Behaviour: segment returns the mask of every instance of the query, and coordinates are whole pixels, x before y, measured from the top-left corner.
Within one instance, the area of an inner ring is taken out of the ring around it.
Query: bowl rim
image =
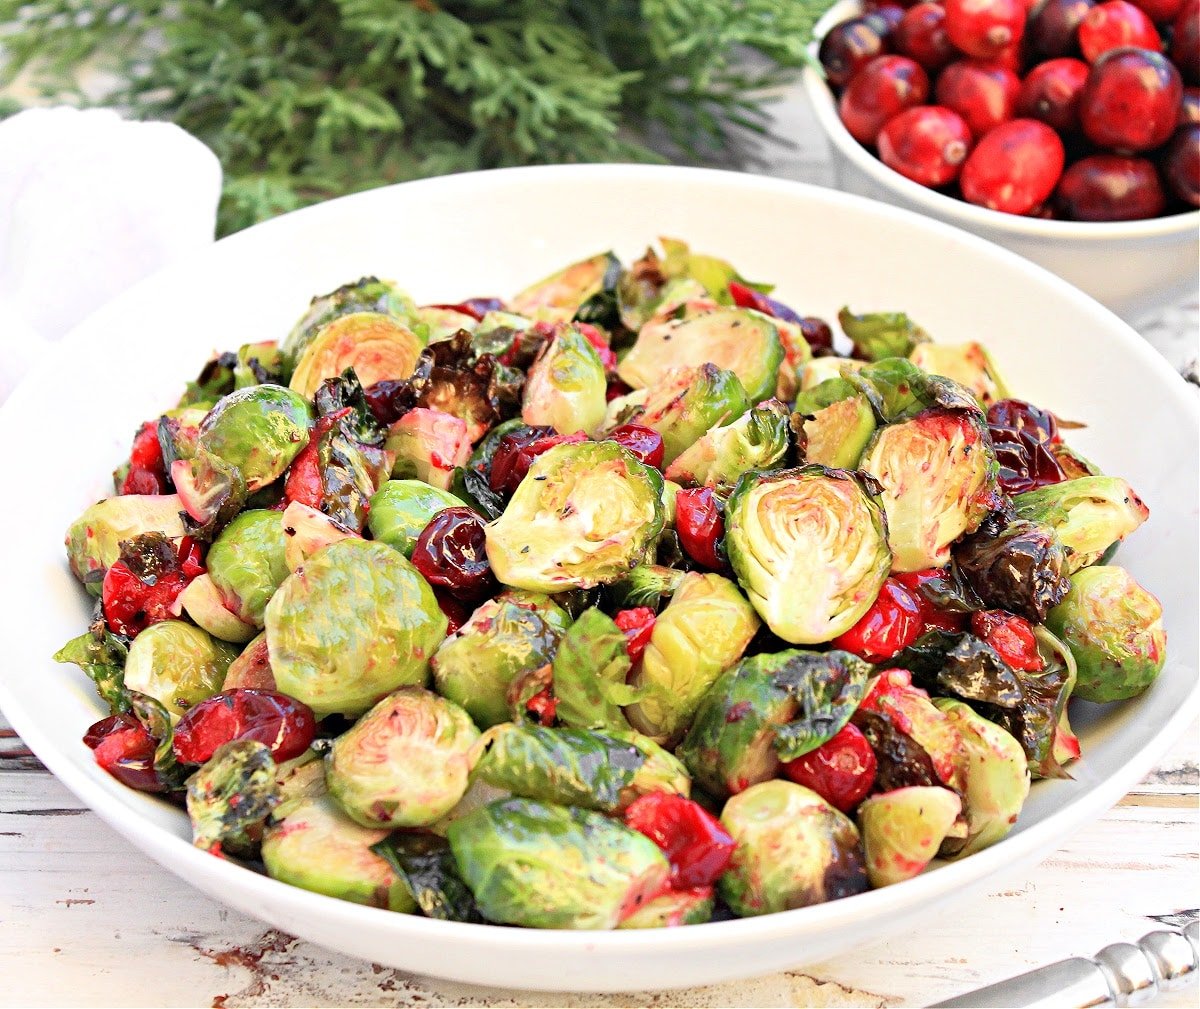
[[[817,56],[820,42],[829,29],[846,18],[862,12],[862,0],[839,0],[816,22],[808,51],[811,60],[802,70],[801,81],[823,133],[842,155],[882,186],[933,214],[951,221],[961,227],[1043,239],[1079,239],[1092,241],[1150,239],[1184,236],[1189,231],[1200,230],[1200,209],[1140,220],[1113,222],[1084,222],[1041,219],[995,211],[957,199],[913,181],[887,166],[850,135],[840,119],[834,94],[822,74]]]

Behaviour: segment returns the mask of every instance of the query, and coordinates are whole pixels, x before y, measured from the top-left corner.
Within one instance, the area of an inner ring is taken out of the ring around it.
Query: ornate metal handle
[[[1068,1006],[1084,1009],[1143,1005],[1160,992],[1180,988],[1194,980],[1200,967],[1200,923],[1193,921],[1180,930],[1154,931],[1142,937],[1136,944],[1118,943],[1105,947],[1093,958],[1073,958],[1055,963],[935,1005],[930,1009],[987,1009],[1009,1007],[1013,1009],[1058,1009]]]

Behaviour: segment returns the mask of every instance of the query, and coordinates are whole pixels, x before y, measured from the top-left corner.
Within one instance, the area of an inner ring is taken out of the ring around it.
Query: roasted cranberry
[[[169,484],[157,431],[157,422],[146,422],[139,429],[134,440],[129,461],[129,468],[120,488],[120,494],[164,494]]]
[[[324,487],[319,460],[319,443],[338,422],[352,412],[351,408],[345,407],[319,418],[311,431],[307,445],[297,455],[289,468],[284,487],[284,499],[288,502],[297,502],[319,510],[324,497]]]
[[[885,164],[906,177],[925,186],[935,187],[945,185],[957,178],[970,147],[971,133],[962,117],[950,109],[939,106],[920,106],[901,113],[887,122],[879,133],[877,146],[880,158]]]
[[[661,470],[663,465],[665,448],[662,436],[653,429],[637,424],[620,425],[604,436],[606,440],[613,441],[625,448],[646,465]]]
[[[1182,8],[1174,21],[1169,52],[1171,58],[1186,81],[1194,85],[1200,85],[1200,0],[1185,0]]]
[[[784,774],[793,781],[810,789],[843,812],[849,812],[869,793],[874,782],[877,765],[875,754],[863,733],[855,725],[847,724],[830,739],[815,750],[783,765]]]
[[[399,419],[411,407],[411,386],[407,380],[382,380],[364,389],[364,394],[367,404],[375,418],[381,424],[387,426]]]
[[[971,614],[971,631],[992,647],[1011,668],[1024,671],[1040,671],[1045,666],[1037,648],[1037,641],[1032,625],[1024,618],[1003,610],[984,610]]]
[[[1132,46],[1159,51],[1163,48],[1161,39],[1151,20],[1142,10],[1125,0],[1107,0],[1088,11],[1079,27],[1078,34],[1081,51],[1088,62],[1093,63],[1104,53],[1117,48]]]
[[[1008,398],[992,404],[987,415],[989,430],[999,464],[999,483],[1006,493],[1015,494],[1062,481],[1066,476],[1049,447],[1060,440],[1056,420],[1050,412],[1023,401]]]
[[[493,456],[489,477],[490,484],[493,490],[509,494],[513,493],[527,474],[534,460],[540,455],[561,444],[576,443],[589,440],[581,432],[568,435],[558,435],[549,427],[525,427],[506,434],[501,440]]]
[[[1183,0],[1135,0],[1134,5],[1144,12],[1154,24],[1169,24],[1173,22],[1183,7]]]
[[[963,196],[967,201],[993,210],[1024,215],[1045,201],[1053,191],[1063,171],[1065,153],[1062,142],[1056,133],[1043,123],[1030,119],[1016,119],[998,126],[979,141],[963,166],[960,181]]]
[[[528,699],[525,705],[526,711],[531,715],[543,726],[548,727],[554,725],[558,700],[553,695],[550,688],[546,687]]]
[[[947,571],[943,569],[928,569],[914,572],[894,572],[889,578],[896,581],[909,590],[920,606],[922,623],[920,633],[935,629],[954,631],[962,630],[966,625],[968,616],[964,613],[942,609],[922,590],[922,586],[928,583],[942,580],[947,577]]]
[[[877,22],[863,17],[855,17],[833,26],[826,34],[819,45],[818,58],[825,71],[826,78],[833,87],[841,89],[871,60],[890,51]]]
[[[476,597],[491,586],[491,571],[486,552],[484,522],[476,512],[466,507],[451,507],[439,511],[417,537],[411,560],[413,564],[431,585],[440,586],[470,597]]]
[[[191,538],[185,536],[180,542],[178,548],[178,554],[181,571],[188,580],[194,578],[205,571],[204,550],[203,545]]]
[[[648,607],[639,607],[620,611],[613,618],[617,627],[621,629],[626,638],[626,647],[631,663],[635,664],[640,661],[645,649],[651,638],[656,621],[654,610]]]
[[[980,139],[989,131],[1002,123],[1012,119],[1021,82],[1014,72],[996,64],[964,60],[954,62],[945,68],[935,84],[935,96],[938,104],[954,111],[963,118],[974,140]]]
[[[741,307],[752,308],[770,316],[790,322],[797,325],[802,325],[804,321],[800,315],[787,305],[737,281],[731,281],[728,285],[728,291],[735,304]]]
[[[984,60],[993,59],[1005,49],[1020,40],[1024,34],[1027,16],[1023,0],[945,0],[945,27],[951,42],[963,53]]]
[[[799,324],[803,335],[811,350],[815,352],[821,351],[826,352],[832,351],[833,343],[833,335],[829,324],[821,318],[808,316],[801,319]]]
[[[1192,124],[1180,128],[1167,148],[1162,161],[1165,181],[1173,194],[1193,207],[1200,207],[1200,125]]]
[[[682,548],[694,561],[703,566],[714,570],[722,568],[721,542],[724,535],[724,523],[721,505],[712,488],[704,488],[678,490],[676,497],[676,531]]]
[[[1179,73],[1164,55],[1144,49],[1127,48],[1108,51],[1094,64],[1081,98],[1080,117],[1084,134],[1096,145],[1122,153],[1136,153],[1152,149],[1166,142],[1174,130],[1182,94],[1182,84]]]
[[[446,617],[448,623],[446,635],[455,634],[468,620],[471,614],[469,608],[447,591],[435,589],[435,595],[439,608]]]
[[[1065,218],[1078,221],[1119,221],[1145,219],[1159,215],[1165,207],[1166,199],[1155,166],[1147,159],[1116,155],[1100,154],[1086,157],[1069,166],[1061,178],[1056,193],[1056,203]]]
[[[734,841],[718,820],[697,803],[680,795],[662,792],[652,792],[636,799],[626,808],[624,816],[627,826],[649,837],[666,855],[671,865],[671,886],[680,889],[711,885],[727,868],[735,846]]]
[[[1046,61],[1032,69],[1021,84],[1016,106],[1018,116],[1040,120],[1062,134],[1078,130],[1080,98],[1089,73],[1089,66],[1081,60],[1070,58],[1060,58]]]
[[[941,4],[927,0],[922,0],[906,12],[893,33],[892,42],[897,52],[914,60],[931,73],[935,73],[954,59],[956,52],[945,31],[945,12]]]
[[[250,740],[267,745],[277,763],[291,759],[306,751],[315,736],[316,721],[312,710],[306,705],[282,693],[255,689],[233,689],[203,700],[187,711],[174,728],[173,747],[176,759],[183,763],[202,764],[208,761],[219,747],[234,740]]]
[[[1177,126],[1200,124],[1200,87],[1187,86],[1183,88],[1177,122]]]
[[[849,630],[833,639],[832,645],[875,663],[890,659],[916,640],[922,631],[923,620],[920,602],[906,586],[890,577],[884,583],[875,601],[859,621]]]
[[[155,741],[135,717],[128,713],[106,717],[90,726],[82,740],[93,752],[96,763],[111,775],[129,787],[145,792],[160,792],[167,791],[154,769]]]
[[[1037,57],[1046,58],[1073,56],[1079,54],[1078,30],[1083,18],[1094,5],[1094,0],[1045,0],[1035,10],[1029,20],[1027,35],[1032,53]]]

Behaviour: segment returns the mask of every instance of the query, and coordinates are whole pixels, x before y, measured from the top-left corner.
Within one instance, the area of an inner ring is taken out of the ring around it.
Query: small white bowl
[[[815,66],[804,69],[804,88],[832,150],[836,184],[840,189],[913,210],[970,231],[1010,249],[1061,276],[1131,322],[1189,292],[1196,292],[1200,261],[1200,211],[1138,221],[1094,223],[1036,219],[992,211],[943,194],[913,182],[886,166],[849,134],[839,118],[835,96]],[[843,0],[832,7],[816,25],[815,36],[819,41],[832,26],[861,12],[859,0]],[[815,59],[818,42],[811,47]]]

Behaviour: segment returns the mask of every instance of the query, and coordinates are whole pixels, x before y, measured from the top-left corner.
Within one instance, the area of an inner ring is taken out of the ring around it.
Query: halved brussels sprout
[[[618,925],[619,929],[663,928],[705,923],[711,920],[714,906],[714,889],[710,886],[681,890],[670,890],[648,901]]]
[[[978,402],[970,390],[947,378],[929,374],[903,358],[886,358],[853,371],[843,370],[843,380],[868,400],[880,421],[885,424],[896,424],[912,419],[924,412],[936,408],[953,411],[963,411],[983,422],[983,416]]]
[[[887,537],[897,571],[906,572],[946,566],[950,559],[950,546],[964,534],[973,532],[998,502],[998,467],[989,437],[980,417],[968,411],[928,410],[906,421],[887,425],[875,433],[859,465],[883,485],[882,503],[887,516]]]
[[[614,291],[621,274],[621,263],[612,252],[607,251],[570,265],[525,289],[510,300],[509,306],[513,312],[545,321],[569,321],[583,305],[603,291]]]
[[[772,319],[780,338],[784,354],[784,358],[779,370],[774,396],[782,401],[789,402],[793,399],[800,387],[800,376],[811,361],[813,352],[799,324],[773,315]]]
[[[837,468],[852,469],[857,467],[864,451],[876,429],[874,412],[865,398],[855,395],[840,400],[818,410],[802,424],[806,443],[805,460],[810,463]]]
[[[439,693],[464,707],[478,725],[485,728],[509,720],[508,690],[514,680],[547,664],[553,657],[559,639],[571,621],[566,613],[546,595],[527,597],[521,593],[505,593],[495,599],[484,602],[459,629],[442,643],[432,659],[434,682]]]
[[[203,573],[190,581],[177,598],[177,605],[200,627],[215,637],[228,642],[241,643],[249,641],[259,632],[256,625],[243,619],[229,609],[221,592],[214,583],[208,573]]]
[[[228,667],[238,654],[237,648],[213,637],[203,630],[181,621],[171,620],[153,624],[138,634],[130,645],[124,673],[125,688],[148,695],[161,703],[174,721],[191,707],[221,690]]]
[[[727,870],[718,883],[719,891],[736,915],[748,917],[813,905],[863,892],[868,888],[858,833],[853,822],[815,792],[792,782],[778,779],[759,783],[730,798],[721,813],[721,823],[737,843]]]
[[[388,315],[374,312],[357,312],[340,316],[323,326],[298,357],[289,387],[307,399],[311,399],[324,381],[338,376],[348,368],[353,368],[364,389],[384,380],[399,380],[411,377],[424,343],[407,325]]]
[[[399,686],[425,684],[431,657],[445,635],[447,622],[428,583],[400,553],[383,543],[349,538],[320,550],[300,570],[286,578],[266,607],[265,622],[271,667],[279,690],[309,705],[320,718],[335,712],[356,717]]]
[[[713,487],[727,494],[744,473],[750,470],[768,470],[781,467],[791,445],[792,437],[788,409],[777,400],[771,398],[730,423],[714,427],[673,460],[664,474],[667,478],[684,484]]]
[[[247,488],[240,470],[233,464],[206,450],[198,450],[190,460],[177,459],[172,465],[170,475],[184,508],[192,522],[188,524],[189,535],[201,542],[210,542],[220,531],[246,505]]]
[[[755,403],[774,395],[783,354],[779,333],[772,319],[751,309],[721,308],[688,318],[653,322],[643,326],[634,345],[624,357],[618,368],[619,377],[635,390],[655,385],[669,369],[680,367],[698,367],[709,364],[731,371],[739,378],[751,402]]]
[[[206,559],[209,576],[221,594],[226,606],[241,619],[261,629],[266,605],[290,571],[286,556],[287,539],[280,513],[274,510],[252,509],[241,513],[225,528],[211,546]]]
[[[284,555],[287,571],[294,571],[319,550],[332,543],[349,538],[357,538],[359,534],[328,515],[299,501],[291,501],[284,510],[281,517],[281,523],[285,544]]]
[[[580,431],[590,434],[598,428],[604,419],[607,406],[605,368],[590,341],[576,326],[564,324],[557,327],[528,370],[522,396],[522,420],[532,426],[548,425],[560,434],[572,434]]]
[[[995,402],[1009,397],[1008,389],[986,349],[978,342],[971,341],[960,344],[946,344],[927,342],[916,345],[908,355],[910,361],[928,373],[951,379],[970,390],[985,408]]]
[[[686,573],[668,605],[658,617],[641,663],[630,682],[644,693],[642,699],[624,710],[632,726],[649,736],[669,742],[677,740],[687,728],[701,699],[720,674],[739,660],[760,626],[756,613],[734,583],[717,574]]]
[[[368,529],[375,540],[386,543],[410,558],[418,536],[438,512],[450,507],[465,507],[465,502],[449,492],[432,486],[421,480],[389,480],[371,497],[367,520]]]
[[[210,453],[239,471],[249,493],[258,490],[281,476],[298,453],[306,446],[313,421],[312,412],[306,399],[281,386],[268,384],[242,388],[222,398],[200,423],[197,451]]]
[[[447,306],[423,306],[416,309],[412,326],[415,333],[424,339],[427,345],[449,339],[461,330],[473,334],[478,326],[478,322],[475,317]]]
[[[663,529],[662,477],[615,442],[584,442],[556,446],[536,459],[500,518],[486,526],[487,553],[494,575],[505,585],[536,591],[557,592],[574,587],[587,588],[617,580],[641,563]]]
[[[664,438],[664,463],[668,465],[713,427],[731,422],[742,416],[751,406],[737,376],[712,364],[705,364],[697,368],[668,368],[646,392],[639,404],[639,411],[628,419],[657,431]]]
[[[666,858],[652,840],[601,813],[521,798],[496,801],[451,823],[447,832],[455,860],[483,915],[492,922],[537,928],[610,929],[662,889],[671,871]]]
[[[1127,482],[1119,477],[1103,476],[1087,476],[1046,486],[1015,496],[1013,500],[1019,517],[1054,527],[1067,552],[1068,572],[1072,574],[1101,560],[1108,550],[1138,528],[1149,517],[1149,510]]]
[[[961,814],[962,804],[958,794],[938,786],[910,786],[868,797],[858,808],[858,821],[866,856],[866,871],[872,887],[882,887],[917,876],[938,853],[939,848]]]
[[[1113,566],[1091,566],[1072,575],[1070,589],[1063,601],[1048,614],[1045,625],[1070,648],[1077,667],[1077,677],[1072,696],[1096,702],[1108,702],[1134,697],[1148,688],[1161,672],[1166,656],[1166,636],[1162,623],[1162,608],[1157,598],[1145,589],[1124,569]]]
[[[855,474],[816,466],[806,466],[767,474],[747,473],[739,482],[727,505],[725,543],[731,564],[752,605],[774,633],[786,641],[799,644],[828,642],[851,628],[873,604],[893,562],[887,539],[888,531],[880,505]]]
[[[279,791],[276,779],[276,767],[269,748],[261,742],[240,738],[221,745],[209,760],[188,779],[186,803],[195,846],[220,857],[227,855],[254,857],[257,853],[264,823],[271,812],[279,803]]]
[[[385,449],[396,456],[391,473],[394,478],[414,478],[442,490],[449,489],[454,469],[466,464],[472,452],[466,421],[437,409],[415,408],[405,414],[389,428]]]
[[[919,345],[929,342],[930,336],[903,312],[880,312],[855,315],[846,306],[838,312],[838,323],[854,345],[858,356],[869,361],[878,361],[885,358],[906,357]]]
[[[689,277],[664,278],[646,259],[638,262],[622,277],[617,293],[619,313],[622,324],[632,333],[636,333],[647,323],[664,321],[677,315],[691,316],[720,308],[720,303],[713,299],[699,281]]]
[[[182,537],[186,532],[181,515],[183,507],[178,494],[165,495],[121,495],[102,500],[88,507],[68,528],[65,539],[67,557],[73,574],[87,586],[89,592],[99,595],[104,572],[119,558],[121,542],[146,533],[158,532],[172,539]]]
[[[294,364],[323,327],[338,317],[359,312],[381,313],[403,321],[411,319],[415,315],[416,307],[412,299],[392,282],[372,277],[364,277],[353,283],[344,285],[326,295],[314,297],[305,313],[296,323],[281,345],[284,353]]]
[[[227,691],[237,688],[249,688],[275,691],[276,686],[270,664],[269,653],[265,631],[252,639],[233,662],[229,666],[222,689]]]
[[[800,389],[802,393],[811,391],[829,380],[842,378],[845,373],[861,370],[868,362],[861,360],[830,355],[814,358],[805,365],[800,375]]]
[[[325,758],[326,778],[330,794],[354,821],[368,827],[421,827],[440,819],[458,803],[467,789],[469,773],[476,757],[475,746],[481,734],[461,707],[419,687],[406,687],[384,698],[334,741]]]
[[[234,388],[238,389],[260,384],[284,384],[290,373],[290,361],[279,346],[272,340],[256,343],[246,344],[239,348],[233,370]]]

